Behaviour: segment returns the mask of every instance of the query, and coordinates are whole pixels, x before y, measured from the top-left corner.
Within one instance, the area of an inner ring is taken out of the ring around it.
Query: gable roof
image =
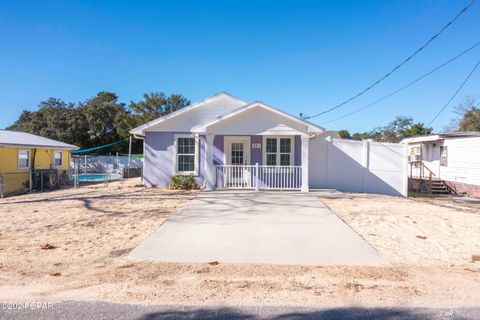
[[[21,147],[44,148],[58,148],[65,149],[69,150],[78,149],[78,147],[73,145],[40,136],[24,132],[7,130],[0,130],[0,147]]]
[[[202,133],[206,131],[206,128],[222,121],[233,117],[253,108],[260,107],[269,111],[277,114],[290,120],[307,126],[309,133],[320,133],[324,132],[324,128],[323,128],[305,120],[291,115],[285,112],[271,106],[259,101],[258,101],[245,105],[237,109],[217,117],[213,120],[209,122],[201,124],[192,128],[192,131],[198,133]]]
[[[131,130],[130,133],[135,135],[142,136],[144,135],[145,130],[162,123],[170,119],[175,118],[197,108],[201,107],[210,102],[217,99],[225,98],[232,101],[232,104],[236,104],[232,107],[235,108],[240,105],[244,105],[248,103],[247,102],[232,95],[226,92],[221,92],[195,103],[183,108],[151,121],[142,125]],[[219,114],[214,114],[215,117]]]

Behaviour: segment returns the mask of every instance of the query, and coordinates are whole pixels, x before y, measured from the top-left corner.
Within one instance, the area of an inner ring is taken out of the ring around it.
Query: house
[[[409,165],[410,189],[417,191],[433,193],[449,193],[464,194],[474,197],[480,197],[480,132],[452,132],[405,139],[402,142],[408,145]]]
[[[28,133],[8,130],[0,130],[0,194],[7,194],[19,192],[29,189],[32,185],[32,172],[48,169],[55,169],[61,172],[67,173],[69,167],[70,159],[69,151],[78,148],[72,145]]]
[[[206,190],[227,188],[238,189],[266,189],[299,190],[306,192],[313,188],[336,188],[348,191],[371,192],[401,195],[406,195],[406,162],[403,157],[403,145],[392,145],[387,148],[378,146],[374,143],[333,139],[322,127],[284,112],[260,101],[248,102],[223,92],[204,100],[154,120],[131,130],[135,138],[144,139],[144,160],[143,177],[145,186],[169,186],[174,175],[195,175],[198,184]],[[389,153],[377,157],[377,152]],[[389,162],[387,167],[383,167],[385,161]]]

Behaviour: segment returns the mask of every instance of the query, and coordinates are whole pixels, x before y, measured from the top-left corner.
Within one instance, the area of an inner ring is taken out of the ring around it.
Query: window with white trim
[[[265,145],[264,164],[271,166],[293,166],[293,138],[289,137],[266,137],[265,140]]]
[[[448,147],[446,146],[440,146],[440,165],[443,166],[447,166],[448,164]]]
[[[21,169],[26,169],[30,167],[30,150],[25,150],[19,149],[18,152],[18,168]]]
[[[197,153],[196,138],[192,136],[177,136],[176,139],[176,172],[180,174],[196,174],[197,170],[196,165]]]
[[[63,165],[63,152],[61,151],[54,151],[54,165],[55,167],[59,167]]]
[[[266,138],[266,151],[265,164],[268,165],[277,165],[277,139],[275,138]]]
[[[280,138],[280,165],[283,166],[287,166],[291,165],[291,139],[289,138]]]

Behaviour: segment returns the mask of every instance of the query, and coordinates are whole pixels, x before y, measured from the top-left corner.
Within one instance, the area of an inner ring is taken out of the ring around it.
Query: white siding
[[[300,132],[308,132],[308,128],[307,125],[287,118],[283,116],[258,106],[259,107],[254,107],[236,115],[236,116],[229,118],[209,126],[208,131],[216,134],[235,135],[243,135],[247,134],[256,135],[262,135],[271,129],[282,125]]]
[[[319,137],[310,140],[309,153],[309,183],[311,188],[334,188],[341,191],[374,193],[406,196],[407,177],[406,172],[406,157],[403,145],[386,143],[354,141],[350,140],[334,139],[330,142],[326,138]]]
[[[469,138],[465,138],[445,139],[443,145],[448,147],[447,166],[440,166],[440,175],[441,179],[445,180],[476,185],[480,185],[480,137],[473,137]]]
[[[227,95],[221,94],[213,98],[190,110],[186,111],[181,115],[166,120],[158,125],[148,128],[147,131],[156,131],[179,132],[190,132],[193,127],[202,123],[210,121],[221,115],[232,111],[246,104],[246,103],[233,98]]]

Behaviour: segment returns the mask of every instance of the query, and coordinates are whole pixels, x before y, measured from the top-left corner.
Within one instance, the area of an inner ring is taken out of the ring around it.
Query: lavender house
[[[131,133],[137,138],[144,139],[144,182],[146,186],[169,186],[173,175],[194,175],[198,183],[207,190],[219,188],[287,189],[309,191],[308,161],[309,157],[309,140],[324,133],[323,129],[313,124],[293,116],[260,102],[249,103],[225,93],[220,93],[216,95],[133,129]]]
[[[335,133],[329,132],[316,125],[281,111],[261,102],[247,102],[225,93],[220,93],[214,96],[135,128],[131,132],[136,138],[144,139],[144,185],[149,186],[169,186],[174,175],[194,175],[199,185],[206,190],[226,188],[239,189],[254,189],[299,190],[306,192],[315,188],[332,188],[344,191],[379,193],[406,196],[408,188],[406,146],[399,144],[391,144],[369,141],[354,141],[335,138]]]

